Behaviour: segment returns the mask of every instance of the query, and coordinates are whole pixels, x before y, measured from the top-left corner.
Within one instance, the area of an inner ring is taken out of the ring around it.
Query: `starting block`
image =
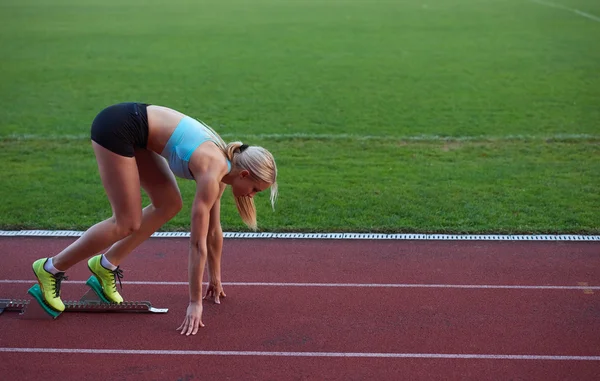
[[[103,293],[102,288],[95,276],[92,276],[85,282],[90,288],[79,301],[64,301],[65,308],[64,312],[126,312],[149,313],[168,313],[168,308],[155,308],[149,301],[137,301],[118,303],[110,302]],[[0,299],[0,314],[5,311],[20,311],[20,317],[24,319],[35,319],[54,320],[62,313],[52,309],[44,302],[39,284],[36,284],[28,290],[28,294],[32,296],[35,300]]]

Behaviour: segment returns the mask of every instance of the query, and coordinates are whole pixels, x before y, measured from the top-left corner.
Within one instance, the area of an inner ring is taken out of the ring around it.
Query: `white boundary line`
[[[144,350],[110,349],[66,348],[26,348],[0,347],[0,352],[11,353],[40,353],[47,354],[51,353],[70,354],[94,354],[117,355],[171,355],[238,356],[286,357],[331,357],[354,358],[407,358],[430,359],[472,359],[495,360],[534,360],[557,361],[600,361],[600,356],[582,356],[548,355],[472,354],[419,353],[367,353],[345,352],[276,352],[254,351],[211,351],[189,350]]]
[[[274,233],[266,232],[262,233],[240,232],[223,232],[224,238],[243,239],[326,239],[349,240],[404,240],[453,241],[566,241],[583,241],[600,242],[600,235],[500,235],[457,235],[435,234],[394,234],[348,233]],[[55,231],[37,230],[23,230],[19,231],[0,231],[0,237],[78,237],[82,235],[83,231],[71,231],[59,230]],[[157,232],[151,236],[155,238],[186,238],[190,237],[190,232]]]
[[[514,141],[555,141],[600,140],[600,135],[592,134],[563,134],[541,135],[510,135],[500,136],[484,135],[462,136],[418,135],[368,135],[346,134],[328,134],[300,133],[280,134],[276,133],[268,134],[223,133],[219,134],[224,138],[234,139],[255,140],[270,139],[291,140],[295,139],[329,141],[332,140],[340,140],[363,141],[367,140],[386,141],[433,142],[491,142]],[[89,134],[67,135],[47,135],[25,134],[10,134],[12,135],[0,136],[0,141],[13,140],[21,141],[34,140],[57,141],[83,141],[91,139]]]
[[[564,10],[575,13],[576,14],[580,16],[585,17],[594,21],[599,22],[600,22],[600,17],[581,11],[577,9],[571,8],[558,4],[553,3],[551,2],[540,0],[529,0],[532,2],[549,7]]]
[[[293,282],[289,283],[281,282],[223,282],[223,286],[256,287],[327,287],[350,288],[425,288],[448,289],[506,289],[529,290],[581,290],[585,291],[600,290],[600,286],[592,286],[584,285],[580,286],[544,285],[491,285],[447,284],[397,284],[375,283],[305,283]],[[188,286],[188,282],[175,282],[137,281],[123,281],[123,284],[138,285],[173,286]],[[20,280],[0,279],[0,284],[31,284],[36,281],[19,279]],[[64,281],[63,284],[85,284],[85,281]]]

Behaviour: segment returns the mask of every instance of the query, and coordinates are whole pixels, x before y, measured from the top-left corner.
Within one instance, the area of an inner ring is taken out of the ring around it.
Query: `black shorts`
[[[135,153],[135,148],[147,148],[148,132],[147,104],[137,103],[120,103],[106,108],[99,113],[94,120],[91,127],[91,139],[98,144],[107,149],[119,155],[127,157],[133,157]]]

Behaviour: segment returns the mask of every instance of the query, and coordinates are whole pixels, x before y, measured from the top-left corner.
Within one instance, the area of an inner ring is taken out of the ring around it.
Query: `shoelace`
[[[113,286],[115,291],[117,291],[116,286],[116,281],[118,280],[120,288],[122,289],[122,285],[121,280],[123,277],[123,270],[121,270],[118,266],[114,271],[110,271],[113,273],[114,277]]]
[[[60,272],[55,275],[53,275],[54,280],[53,284],[55,297],[60,297],[61,283],[64,280],[68,280],[68,279],[67,275],[66,277],[64,272]]]

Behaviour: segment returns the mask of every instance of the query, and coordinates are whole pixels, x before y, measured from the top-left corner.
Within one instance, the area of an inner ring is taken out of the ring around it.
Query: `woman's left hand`
[[[203,298],[203,300],[205,300],[209,298],[214,298],[214,303],[216,304],[220,304],[220,299],[221,297],[225,298],[226,294],[224,293],[222,285],[220,280],[213,280],[211,279],[208,286],[206,294]]]
[[[202,302],[190,302],[186,313],[186,317],[183,323],[177,329],[179,332],[181,329],[181,335],[186,334],[184,335],[189,336],[190,334],[195,335],[200,327],[204,327],[204,324],[202,322],[202,313],[203,311]]]

